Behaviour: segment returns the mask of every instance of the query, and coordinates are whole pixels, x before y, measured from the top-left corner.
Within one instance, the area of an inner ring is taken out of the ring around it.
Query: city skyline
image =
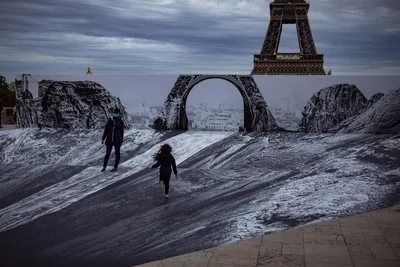
[[[186,106],[187,116],[189,121],[188,125],[189,129],[208,130],[237,131],[240,126],[244,127],[244,111],[243,106],[239,107],[225,103],[220,103],[219,107],[209,107],[206,102],[199,102],[193,105],[187,104]],[[163,106],[149,106],[144,102],[126,107],[127,113],[131,115],[133,126],[137,128],[149,128],[149,125],[160,115],[159,111],[162,110]],[[291,110],[288,104],[287,109],[270,107],[269,108],[278,125],[288,130],[296,130],[301,120],[301,113],[297,110]]]
[[[152,1],[136,0],[116,0],[111,2],[102,0],[61,1],[33,0],[3,0],[2,5],[3,14],[0,18],[0,73],[11,79],[19,73],[25,73],[84,74],[89,64],[94,74],[167,74],[190,73],[232,73],[249,74],[253,66],[253,55],[260,52],[269,23],[269,0],[189,0],[156,0]],[[334,75],[400,75],[400,27],[400,6],[397,0],[374,1],[370,0],[326,0],[322,1],[310,0],[309,19],[313,36],[318,53],[324,54],[324,64],[326,71],[333,69]],[[292,25],[284,25],[280,43],[279,52],[299,52],[296,28]]]

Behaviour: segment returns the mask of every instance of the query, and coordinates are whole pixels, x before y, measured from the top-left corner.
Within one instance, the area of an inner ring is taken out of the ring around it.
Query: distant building
[[[193,119],[197,117],[197,113],[193,111],[187,111],[187,113],[186,113],[188,118],[193,118]]]
[[[150,123],[150,118],[149,116],[137,115],[130,115],[132,122],[133,126],[136,128],[142,129],[143,128],[148,128],[148,126]]]
[[[193,120],[189,120],[188,124],[190,129],[198,129],[198,128],[195,121]]]
[[[23,92],[28,91],[29,89],[29,78],[32,76],[29,74],[22,74],[22,78],[23,86],[22,88]]]
[[[288,111],[281,108],[271,108],[271,111],[278,125],[288,130],[295,130],[299,127],[298,126],[301,121],[301,112],[297,111]]]
[[[228,131],[237,130],[238,128],[242,123],[242,121],[232,120],[232,114],[226,113],[224,114],[214,114],[207,117],[207,120],[205,124],[207,130],[211,130]]]
[[[150,116],[157,116],[163,109],[163,107],[161,106],[151,106],[153,107],[149,107]]]
[[[21,80],[16,79],[12,84],[12,90],[14,90],[17,98],[21,98],[24,93],[28,91],[29,91],[32,96],[33,99],[40,97],[39,93],[39,89],[38,82],[29,74],[23,74],[20,76]]]
[[[244,125],[244,110],[233,105],[228,105],[225,103],[218,105],[218,108],[211,108],[207,106],[207,103],[201,102],[193,106],[186,106],[186,113],[188,120],[188,125],[189,129],[216,131],[236,131]],[[155,120],[162,112],[164,107],[162,105],[158,106],[147,106],[146,103],[137,103],[127,107],[128,112],[131,116],[135,127],[140,128],[147,128],[149,124]],[[296,130],[301,120],[301,112],[292,111],[288,111],[287,108],[271,108],[271,111],[278,124],[282,127],[289,130]]]
[[[219,120],[215,119],[211,121],[208,121],[206,124],[206,129],[209,130],[225,130],[226,126],[226,120],[222,119]]]
[[[87,75],[92,75],[91,69],[89,64],[86,74]]]

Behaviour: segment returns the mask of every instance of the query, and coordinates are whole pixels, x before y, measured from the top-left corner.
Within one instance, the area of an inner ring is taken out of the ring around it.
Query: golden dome
[[[92,73],[89,65],[86,73],[86,75],[91,75]]]

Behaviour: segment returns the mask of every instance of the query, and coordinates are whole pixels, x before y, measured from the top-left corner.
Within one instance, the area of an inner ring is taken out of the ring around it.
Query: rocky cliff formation
[[[38,101],[34,101],[32,95],[29,91],[24,91],[26,92],[19,92],[16,101],[16,105],[14,113],[14,115],[16,122],[16,126],[19,127],[25,128],[26,127],[33,127],[37,126],[38,118],[38,110],[39,108]]]
[[[304,108],[302,113],[303,117],[298,129],[303,132],[310,132],[319,133],[330,132],[333,127],[350,118],[361,114],[367,106],[369,102],[362,93],[355,85],[343,84],[339,84],[331,86],[322,89],[313,95]]]
[[[369,108],[365,112],[354,118],[346,126],[342,126],[339,133],[359,133],[382,134],[400,134],[400,87],[399,89],[390,91],[388,94],[378,96],[378,100]],[[375,99],[377,98],[375,94]]]
[[[355,121],[358,116],[359,115],[355,115],[355,116],[349,118],[343,121],[329,129],[328,132],[332,133],[336,133],[347,128],[353,121]],[[366,105],[363,109],[360,110],[360,114],[361,114],[367,110],[379,100],[385,94],[381,93],[376,93],[369,99]]]
[[[366,107],[365,110],[369,108],[384,96],[384,94],[382,93],[377,93],[375,94],[369,99]]]
[[[106,89],[96,82],[88,81],[60,81],[44,80],[39,83],[39,98],[32,100],[32,95],[28,92],[20,93],[17,100],[16,111],[16,118],[17,126],[22,127],[39,127],[85,129],[102,128],[107,120],[111,115],[111,110],[117,106],[121,111],[123,119],[127,128],[131,127],[131,121],[126,111],[119,98],[111,95]]]

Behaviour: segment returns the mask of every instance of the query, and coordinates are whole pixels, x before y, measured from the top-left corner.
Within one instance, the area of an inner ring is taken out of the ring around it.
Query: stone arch
[[[206,80],[213,79],[222,79],[228,81],[237,88],[243,99],[244,109],[244,126],[247,131],[270,131],[275,130],[278,128],[274,119],[256,83],[251,75],[180,75],[174,85],[165,102],[163,111],[159,118],[157,118],[152,128],[160,129],[181,130],[188,130],[188,119],[186,113],[186,101],[192,89],[198,84]]]

